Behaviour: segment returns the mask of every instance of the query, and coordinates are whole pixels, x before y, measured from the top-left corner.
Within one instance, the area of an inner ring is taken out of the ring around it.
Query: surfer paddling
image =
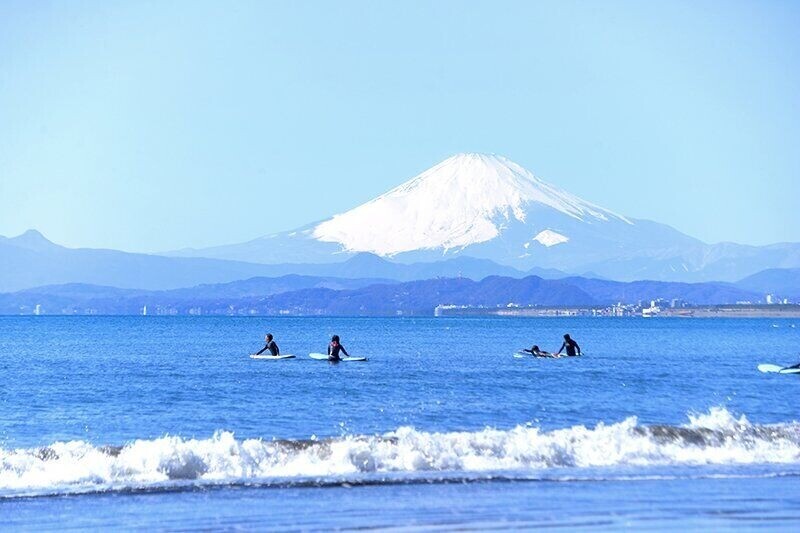
[[[541,351],[538,345],[534,345],[529,349],[523,349],[522,352],[528,353],[536,357],[556,357],[552,353],[545,351]]]
[[[276,356],[280,355],[280,351],[278,346],[273,339],[273,335],[269,332],[265,337],[266,346],[254,355],[260,355],[264,352],[268,350],[272,356]]]
[[[566,349],[566,356],[581,356],[581,350],[577,342],[572,339],[569,334],[564,334],[564,341],[561,347],[555,354],[556,358],[561,354],[562,350]]]

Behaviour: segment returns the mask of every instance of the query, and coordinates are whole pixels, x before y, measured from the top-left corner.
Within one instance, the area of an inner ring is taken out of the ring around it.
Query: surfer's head
[[[273,340],[273,335],[270,333],[268,333],[265,338],[268,342]]]
[[[534,345],[531,350],[532,352],[536,352],[540,351],[540,347],[539,349],[538,345]]]
[[[570,340],[570,335],[568,334],[564,334],[564,339],[566,340]]]
[[[339,343],[340,341],[340,339],[338,335],[333,335],[331,339],[331,342],[334,343]]]

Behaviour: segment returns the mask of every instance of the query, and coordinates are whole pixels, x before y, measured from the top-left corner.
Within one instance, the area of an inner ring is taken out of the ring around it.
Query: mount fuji
[[[709,245],[665,225],[646,220],[629,218],[589,202],[544,181],[516,163],[498,155],[467,153],[452,156],[408,181],[366,203],[330,218],[292,231],[269,235],[244,243],[197,250],[187,249],[168,254],[267,263],[321,263],[342,261],[361,252],[404,263],[460,257],[479,258],[523,270],[547,268],[578,274],[589,273],[618,280],[648,279],[678,281],[735,280],[768,268],[800,267],[800,244],[781,244],[759,247],[726,243]]]

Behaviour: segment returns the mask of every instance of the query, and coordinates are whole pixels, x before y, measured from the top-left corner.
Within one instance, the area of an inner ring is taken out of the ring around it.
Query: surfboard
[[[553,355],[534,355],[530,353],[527,352],[523,352],[519,351],[521,352],[516,352],[512,355],[517,358],[528,358],[532,357],[537,358],[557,358]]]
[[[764,373],[770,373],[793,374],[800,374],[800,368],[790,368],[782,367],[778,365],[770,364],[758,364],[758,370]]]
[[[264,360],[282,360],[289,359],[297,357],[291,354],[281,354],[276,356],[263,354],[257,355],[259,354],[251,354],[250,357],[251,359]]]
[[[367,361],[367,357],[353,357],[348,356],[342,357],[340,359],[341,362],[350,362]],[[327,354],[319,353],[309,353],[309,357],[316,360],[329,360],[329,356]]]
[[[524,358],[528,357],[541,358],[560,358],[581,357],[577,355],[575,356],[569,356],[563,353],[559,355],[555,355],[553,352],[548,355],[539,355],[537,356],[527,352],[518,351],[512,355],[516,358]],[[586,354],[582,353],[581,356]]]

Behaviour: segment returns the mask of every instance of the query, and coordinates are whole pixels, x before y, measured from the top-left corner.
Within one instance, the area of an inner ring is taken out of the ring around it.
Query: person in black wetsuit
[[[333,335],[330,344],[328,345],[327,352],[330,361],[337,361],[341,360],[340,353],[342,353],[346,356],[350,356],[349,355],[345,348],[341,345],[339,335]]]
[[[531,349],[523,349],[522,351],[530,354],[537,357],[550,357],[553,355],[550,353],[545,351],[541,351],[538,345],[534,345]]]
[[[270,333],[268,333],[265,338],[266,344],[264,348],[259,351],[256,355],[260,355],[267,350],[269,350],[272,356],[276,356],[280,354],[279,347],[273,339],[273,335]]]
[[[569,334],[564,334],[564,341],[561,347],[556,353],[555,356],[558,356],[562,350],[566,349],[566,356],[577,356],[581,355],[581,350],[578,344],[571,338]]]

